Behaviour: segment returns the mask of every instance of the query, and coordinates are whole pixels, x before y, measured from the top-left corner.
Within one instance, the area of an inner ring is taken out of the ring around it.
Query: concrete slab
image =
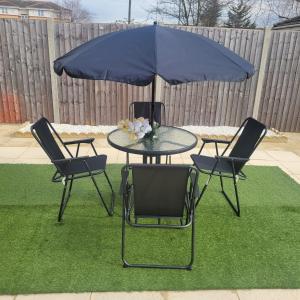
[[[50,160],[47,158],[27,158],[21,157],[16,159],[12,162],[15,164],[52,164]]]
[[[0,144],[1,148],[3,146],[7,146],[8,141],[13,140],[14,140],[14,139],[10,137],[2,136],[0,133]]]
[[[291,177],[298,183],[300,184],[300,175],[292,175]]]
[[[0,156],[0,164],[14,164],[16,160],[16,158],[1,158]]]
[[[173,165],[174,164],[183,164],[184,162],[184,160],[182,156],[180,155],[182,154],[175,154],[177,155],[172,155],[171,160]]]
[[[167,298],[164,298],[160,292],[121,292],[117,293],[110,292],[106,293],[92,293],[91,300],[115,300],[119,299],[126,300],[164,300]]]
[[[300,175],[300,162],[291,162],[281,161],[280,164],[286,168],[289,172],[291,174],[296,175]]]
[[[253,159],[253,160],[251,159],[248,163],[247,161],[247,165],[260,166],[278,166],[281,164],[277,161],[273,160],[257,160]]]
[[[188,300],[200,300],[198,299],[205,300],[239,300],[237,293],[233,290],[203,290],[201,291],[180,292],[168,292],[168,296],[167,299],[170,300],[183,300],[181,299]]]
[[[5,295],[1,295],[3,296],[0,296],[0,300],[14,300],[16,296]]]
[[[46,154],[42,148],[40,147],[28,147],[20,156],[19,158],[28,159],[43,159],[48,158]]]
[[[251,159],[258,160],[274,160],[274,158],[267,152],[269,151],[262,150],[258,150],[256,151],[252,154]]]
[[[81,293],[77,294],[73,293],[55,293],[51,294],[44,294],[24,295],[19,295],[14,299],[17,300],[90,300],[91,296],[91,293]]]
[[[8,138],[10,139],[2,146],[17,147],[24,147],[35,146],[33,145],[39,146],[33,139],[29,138]]]
[[[237,290],[237,293],[239,297],[239,300],[300,300],[300,290],[298,289],[293,290],[289,289],[253,289],[249,290]]]
[[[292,162],[300,162],[300,156],[290,151],[272,151],[270,150],[265,152],[272,157],[274,159],[279,161]]]
[[[13,158],[19,158],[27,149],[27,147],[0,147],[0,158],[6,158],[10,159]]]

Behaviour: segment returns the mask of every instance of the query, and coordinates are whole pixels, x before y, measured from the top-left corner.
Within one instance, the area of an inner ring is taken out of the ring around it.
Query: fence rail
[[[52,68],[53,58],[58,57],[75,47],[93,38],[113,31],[125,29],[129,25],[117,24],[90,24],[56,23],[49,21],[30,20],[22,21],[1,19],[0,24],[0,123],[12,123],[37,120],[42,115],[62,123],[115,125],[120,119],[127,117],[129,104],[133,101],[149,101],[152,86],[138,87],[115,82],[72,79],[64,74],[60,77],[53,75]],[[300,132],[300,32],[253,30],[197,27],[180,27],[181,29],[204,35],[224,45],[251,62],[257,70],[256,74],[249,80],[239,83],[213,82],[199,82],[172,86],[159,79],[157,98],[166,104],[167,123],[174,125],[206,125],[211,126],[222,125],[237,126],[248,116],[257,115],[258,119],[279,130]],[[265,38],[267,34],[271,35],[269,39]]]

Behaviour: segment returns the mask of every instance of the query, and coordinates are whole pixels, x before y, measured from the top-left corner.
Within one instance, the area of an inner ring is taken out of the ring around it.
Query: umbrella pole
[[[152,81],[152,90],[151,107],[151,113],[150,124],[153,128],[154,120],[154,104],[155,100],[156,88],[156,74]]]

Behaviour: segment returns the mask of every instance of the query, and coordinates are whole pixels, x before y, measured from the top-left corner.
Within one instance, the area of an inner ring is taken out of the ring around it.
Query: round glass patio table
[[[152,138],[145,138],[138,140],[133,141],[129,138],[129,134],[119,129],[112,131],[107,137],[108,143],[113,147],[124,152],[129,153],[143,155],[143,162],[146,163],[148,157],[156,157],[156,162],[159,163],[160,161],[160,156],[165,155],[170,155],[182,153],[190,150],[194,148],[197,144],[198,140],[196,136],[192,133],[186,130],[179,128],[171,126],[160,126],[156,131],[156,137]]]

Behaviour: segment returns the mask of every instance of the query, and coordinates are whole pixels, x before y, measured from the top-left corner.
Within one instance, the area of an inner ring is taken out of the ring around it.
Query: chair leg
[[[77,143],[77,148],[76,152],[75,157],[78,157],[80,146],[80,142],[78,145]]]
[[[188,270],[192,270],[192,265],[194,261],[195,245],[195,214],[193,214],[192,219],[192,229],[191,246],[191,258],[188,268]]]
[[[125,217],[125,209],[123,206],[122,223],[122,243],[121,254],[123,263],[123,267],[127,267],[129,265],[126,260],[125,257],[125,238],[126,240],[125,231],[126,222]]]
[[[221,192],[224,192],[224,187],[222,174],[220,172],[219,175],[220,177],[218,178],[220,178]]]
[[[196,202],[195,207],[197,207],[202,197],[205,192],[212,177],[212,172],[209,176],[209,177],[206,182]]]
[[[115,198],[115,193],[112,186],[111,182],[105,170],[104,173],[104,174],[109,185],[111,190],[111,206],[110,210],[113,215],[114,210]]]
[[[93,174],[91,172],[90,174],[91,178],[96,188],[96,189],[101,201],[100,203],[102,203],[108,215],[111,216],[113,215],[113,211],[112,211],[109,209],[108,208],[101,193],[99,188],[97,184]]]
[[[97,152],[94,145],[93,144],[92,142],[91,145],[91,146],[96,156],[99,154]]]
[[[228,203],[237,216],[240,217],[240,210],[239,197],[237,185],[236,178],[234,175],[233,180],[233,182],[235,194],[236,202],[236,206],[234,205],[232,200],[229,198],[222,185],[222,191],[221,191],[225,198]]]
[[[62,177],[58,171],[56,170],[53,176],[52,177],[51,181],[56,183],[57,182],[61,182],[61,179]]]
[[[68,190],[67,195],[66,194],[68,183],[68,179],[66,179],[66,184],[65,182],[64,187],[62,197],[60,208],[58,216],[58,222],[61,222],[64,212],[65,209],[70,198],[71,194],[71,192],[73,184],[73,178],[75,176],[72,176],[72,178],[71,178]]]
[[[166,269],[175,269],[188,270],[192,270],[192,265],[194,261],[194,255],[195,233],[195,229],[194,216],[192,216],[193,220],[192,221],[192,227],[191,248],[191,258],[189,264],[184,266],[185,265],[169,265],[147,264],[133,264],[128,262],[125,257],[125,251],[126,245],[125,247],[126,239],[126,213],[125,208],[123,208],[122,221],[122,237],[121,254],[124,268],[132,267],[137,268],[145,268]]]

